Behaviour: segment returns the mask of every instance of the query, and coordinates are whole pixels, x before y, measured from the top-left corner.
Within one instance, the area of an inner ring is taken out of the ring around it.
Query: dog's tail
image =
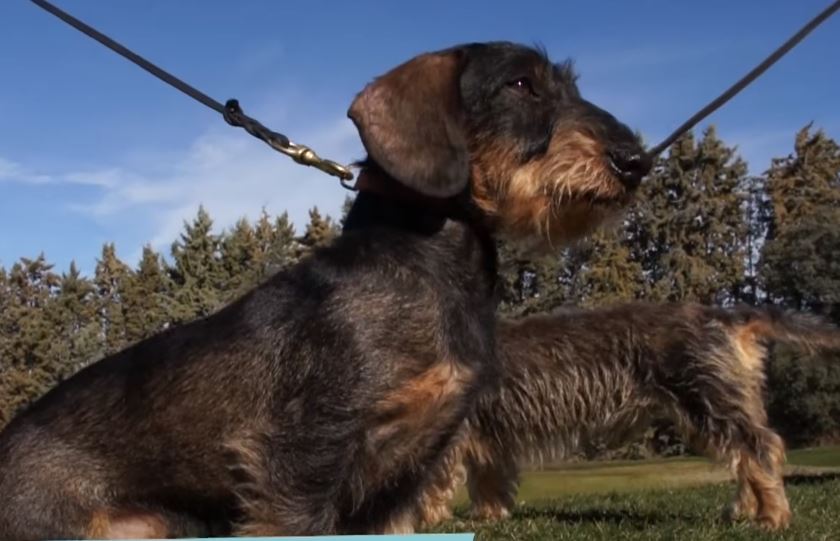
[[[752,334],[756,339],[781,343],[801,347],[811,353],[826,351],[840,350],[840,328],[824,319],[808,313],[786,310],[776,306],[769,306],[758,308],[743,308],[739,309],[743,317],[741,329]]]

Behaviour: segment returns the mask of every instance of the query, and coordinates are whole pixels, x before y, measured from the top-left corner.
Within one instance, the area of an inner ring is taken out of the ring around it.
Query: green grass
[[[666,539],[703,541],[717,539],[749,540],[756,539],[800,540],[840,539],[840,447],[794,451],[789,454],[787,489],[794,515],[792,527],[781,534],[765,534],[749,524],[726,524],[719,520],[720,511],[733,494],[734,487],[726,471],[700,459],[686,458],[625,462],[587,463],[524,474],[520,503],[510,520],[497,523],[476,523],[462,519],[466,500],[463,493],[456,499],[456,519],[438,527],[437,531],[453,532],[476,531],[478,540],[501,539],[541,540],[558,539],[605,540],[622,539],[633,540]]]
[[[825,447],[796,450],[788,452],[788,460],[791,464],[803,466],[835,468],[840,468],[840,447]]]

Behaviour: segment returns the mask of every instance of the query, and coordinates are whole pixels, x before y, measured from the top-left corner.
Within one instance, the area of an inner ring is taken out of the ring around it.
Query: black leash
[[[315,167],[328,174],[338,177],[346,188],[353,189],[344,182],[350,180],[354,177],[349,169],[333,161],[322,159],[311,148],[290,141],[285,135],[272,131],[243,112],[237,100],[233,99],[229,100],[223,105],[195,88],[167,72],[81,21],[68,14],[45,0],[32,0],[35,4],[134,63],[148,72],[208,107],[220,113],[228,124],[245,129],[251,135],[262,140],[274,149],[290,157],[298,163]]]
[[[649,151],[651,156],[655,156],[661,153],[682,135],[719,108],[756,79],[800,42],[819,25],[840,9],[840,0],[838,0],[824,10],[803,27],[794,35],[745,76],[708,104],[680,126],[660,143]]]
[[[348,168],[330,160],[322,159],[307,146],[293,143],[285,135],[272,131],[244,113],[236,99],[227,100],[225,106],[160,68],[89,26],[44,0],[32,0],[35,4],[114,51],[165,82],[210,108],[220,113],[230,125],[243,128],[251,135],[262,140],[278,151],[289,156],[298,163],[315,167],[340,179],[343,187],[354,189],[345,182],[354,177]],[[750,72],[681,125],[670,135],[649,151],[651,157],[660,154],[682,135],[718,109],[761,75],[840,8],[840,0],[837,0],[819,14]]]

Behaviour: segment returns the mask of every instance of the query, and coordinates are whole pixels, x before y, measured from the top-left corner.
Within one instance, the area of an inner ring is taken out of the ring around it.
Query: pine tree
[[[642,296],[643,276],[641,265],[632,259],[629,248],[625,244],[622,237],[624,230],[616,231],[604,231],[597,234],[585,244],[585,250],[581,258],[585,260],[574,280],[574,291],[579,304],[586,306],[596,306],[633,300]]]
[[[280,269],[285,268],[295,263],[298,259],[301,248],[296,238],[296,232],[286,212],[277,217],[274,224],[272,241],[267,252],[266,260],[268,274],[273,273]]]
[[[228,300],[239,295],[245,290],[253,286],[259,275],[263,257],[259,240],[247,219],[243,218],[238,220],[233,229],[221,238],[221,267],[224,275],[222,284],[223,292],[222,296],[223,300]]]
[[[108,243],[103,246],[102,253],[96,265],[94,279],[98,300],[98,308],[104,352],[108,354],[121,350],[129,343],[126,334],[125,307],[123,300],[131,273],[131,269],[117,257],[114,243]]]
[[[821,130],[811,134],[812,125],[808,124],[796,134],[793,154],[772,160],[771,168],[767,173],[767,184],[772,210],[771,219],[768,236],[771,240],[782,233],[787,224],[794,224],[804,216],[812,215],[823,206],[836,207],[840,204],[840,175],[840,146]]]
[[[4,267],[0,266],[0,430],[6,424],[8,412],[12,409],[10,397],[8,396],[6,387],[4,382],[12,378],[11,339],[11,321],[9,317],[12,302],[11,291],[8,275]]]
[[[9,344],[11,333],[10,326],[12,322],[8,319],[8,315],[11,308],[12,296],[8,274],[4,267],[0,266],[0,378],[9,362]]]
[[[309,212],[310,220],[307,226],[303,237],[300,243],[309,248],[316,248],[327,244],[336,236],[337,232],[336,226],[329,217],[322,217],[316,205]]]
[[[569,297],[570,290],[567,282],[562,279],[563,272],[567,267],[568,251],[559,253],[524,253],[514,245],[503,241],[498,244],[499,265],[499,278],[501,289],[501,300],[499,310],[507,316],[519,316],[548,310],[567,301]]]
[[[49,321],[56,331],[56,341],[51,353],[51,360],[57,363],[61,368],[60,378],[67,377],[102,356],[103,350],[100,338],[100,328],[97,312],[98,307],[96,289],[93,283],[81,275],[74,262],[71,262],[69,271],[61,276],[58,293],[48,309]]]
[[[160,256],[148,245],[143,248],[142,258],[135,272],[131,274],[126,285],[123,301],[125,308],[125,335],[128,343],[134,343],[154,334],[166,328],[171,320],[172,302],[172,286]]]
[[[652,175],[643,185],[638,204],[631,217],[634,222],[629,228],[628,241],[632,256],[641,266],[647,282],[646,295],[659,300],[696,300],[707,303],[731,303],[739,300],[743,288],[748,232],[744,213],[746,197],[743,191],[747,169],[745,162],[719,140],[713,127],[708,127],[699,143],[695,143],[692,134],[687,134],[674,143],[665,159],[658,161]]]
[[[767,184],[771,205],[767,241],[762,251],[760,277],[770,299],[800,310],[810,310],[827,313],[840,322],[840,264],[836,256],[840,251],[840,146],[821,131],[812,134],[809,125],[797,133],[793,154],[781,159],[774,159],[767,176]]]
[[[254,229],[257,246],[257,259],[254,283],[261,282],[281,269],[288,266],[296,261],[300,248],[295,237],[295,231],[286,212],[275,218],[273,222],[264,209]]]
[[[201,206],[193,222],[184,224],[185,231],[180,235],[180,239],[172,245],[172,256],[175,264],[170,270],[174,288],[173,322],[179,323],[208,315],[214,311],[221,305],[224,274],[220,259],[219,238],[212,233],[212,219]]]
[[[780,346],[773,354],[767,368],[768,400],[768,413],[773,426],[778,429],[787,445],[810,446],[840,441],[840,353],[827,353],[819,359],[803,358],[802,353]]]
[[[0,396],[2,400],[0,415],[0,423],[5,424],[18,409],[47,390],[60,376],[63,369],[51,360],[57,330],[50,324],[47,314],[50,302],[60,284],[60,278],[52,271],[52,267],[41,253],[36,259],[23,258],[12,266],[7,276],[6,307],[2,315],[3,329],[7,339],[5,343],[3,378],[0,382]]]
[[[262,282],[269,274],[270,260],[270,255],[273,249],[276,233],[270,217],[263,207],[259,220],[255,223],[254,234],[257,246],[258,259],[256,263],[256,267],[255,282]]]

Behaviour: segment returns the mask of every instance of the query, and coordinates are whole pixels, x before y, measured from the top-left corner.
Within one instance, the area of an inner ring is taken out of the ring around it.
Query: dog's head
[[[347,113],[358,129],[370,160],[407,188],[429,197],[449,198],[465,192],[497,231],[520,237],[537,237],[552,243],[569,241],[587,233],[626,205],[652,164],[635,136],[622,122],[580,97],[570,63],[554,64],[540,51],[510,43],[470,44],[418,56],[376,79],[357,96]]]

